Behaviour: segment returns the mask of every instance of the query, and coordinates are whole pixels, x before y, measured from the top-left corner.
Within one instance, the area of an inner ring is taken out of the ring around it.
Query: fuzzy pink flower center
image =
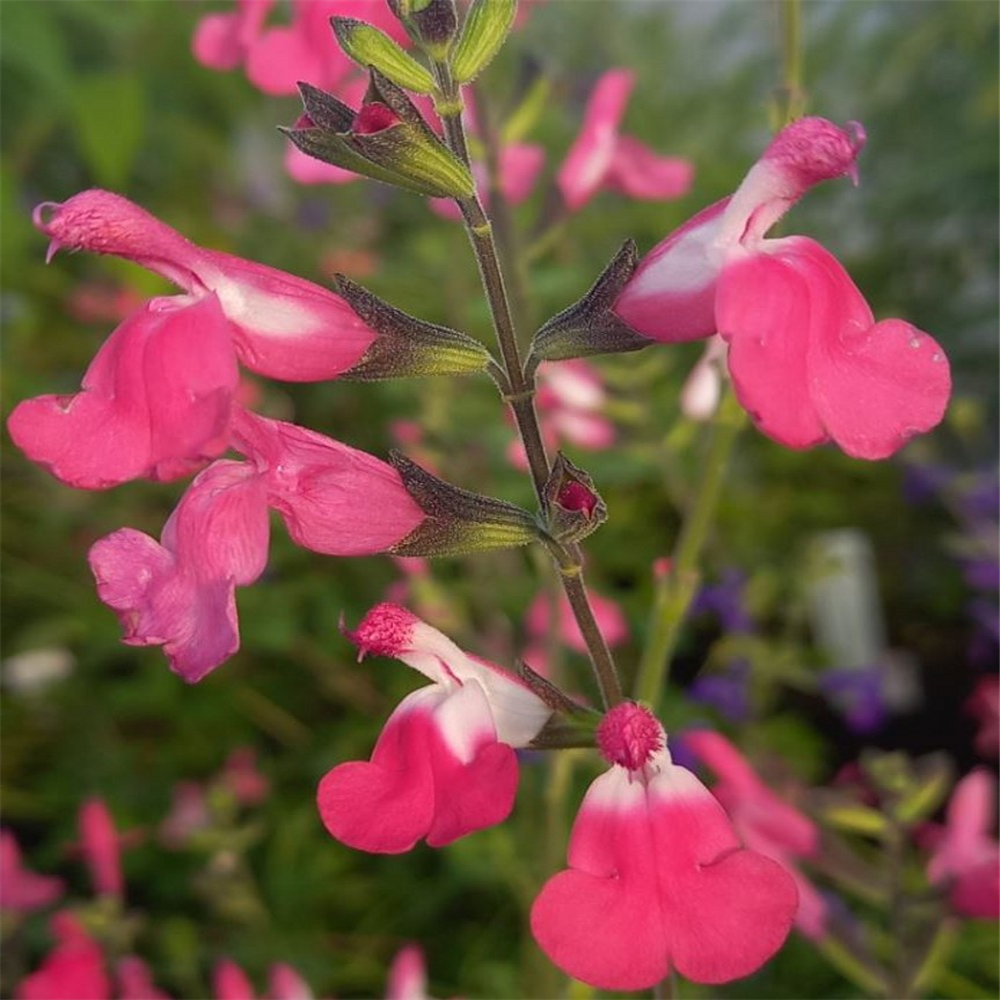
[[[650,710],[633,702],[623,702],[607,712],[598,727],[596,735],[599,750],[610,763],[620,765],[631,771],[636,771],[648,763],[653,755],[664,748],[665,736],[662,726]]]
[[[866,141],[865,131],[858,122],[849,122],[844,130],[823,118],[807,117],[791,123],[777,135],[766,150],[762,159],[780,162],[784,169],[795,172],[803,186],[810,186],[821,181],[847,175],[856,180],[856,159]]]

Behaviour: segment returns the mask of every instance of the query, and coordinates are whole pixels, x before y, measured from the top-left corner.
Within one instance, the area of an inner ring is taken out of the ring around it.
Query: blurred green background
[[[541,996],[552,981],[525,930],[525,912],[539,884],[563,858],[564,842],[545,838],[536,810],[545,770],[527,766],[515,819],[437,853],[423,846],[400,859],[360,855],[328,839],[314,810],[315,781],[336,762],[366,757],[387,714],[417,678],[381,659],[358,666],[337,621],[355,622],[401,574],[387,558],[331,560],[294,548],[276,523],[266,576],[238,594],[243,648],[235,658],[194,688],[169,673],[159,650],[122,647],[115,618],[95,597],[85,553],[95,539],[126,524],[156,536],[184,487],[133,483],[101,495],[71,490],[27,462],[3,435],[3,656],[54,648],[70,654],[70,676],[36,691],[4,689],[3,822],[17,831],[34,867],[63,874],[80,897],[88,895],[84,872],[65,852],[83,795],[103,795],[122,827],[147,830],[145,843],[125,855],[129,905],[144,916],[136,944],[173,996],[205,996],[212,961],[231,954],[258,978],[273,960],[293,962],[321,995],[380,996],[388,960],[406,940],[425,946],[436,996]],[[996,474],[997,422],[998,15],[994,2],[814,2],[803,7],[807,110],[840,122],[859,119],[869,133],[857,190],[844,182],[819,187],[785,221],[785,231],[811,234],[841,258],[879,317],[902,316],[937,337],[952,361],[956,394],[946,424],[889,463],[863,464],[830,449],[793,454],[748,431],[738,450],[704,569],[709,579],[734,566],[748,575],[773,677],[751,739],[787,755],[801,779],[825,781],[862,743],[773,664],[811,662],[803,621],[805,553],[815,532],[852,525],[872,538],[891,644],[914,655],[935,709],[887,728],[878,739],[917,754],[942,749],[970,767],[972,726],[960,707],[971,688],[969,592],[952,552],[957,523],[942,503],[906,504],[902,489],[907,462]],[[218,74],[194,62],[189,43],[198,18],[227,4],[5,0],[0,6],[3,416],[25,397],[72,390],[114,321],[70,306],[81,290],[162,294],[166,283],[120,261],[78,254],[44,265],[45,239],[30,226],[31,207],[97,185],[123,193],[198,243],[260,261],[324,284],[341,269],[410,313],[488,337],[488,319],[462,229],[431,214],[419,198],[363,181],[338,187],[298,187],[283,173],[280,125],[295,120],[298,101],[260,95],[239,72]],[[733,190],[766,143],[780,60],[776,5],[768,3],[541,2],[483,79],[499,112],[514,109],[540,77],[551,87],[526,137],[548,150],[543,185],[515,216],[527,246],[594,79],[608,67],[631,65],[639,75],[624,130],[697,166],[693,191],[679,202],[649,205],[603,193],[533,257],[528,271],[532,318],[540,322],[580,295],[626,236],[646,250],[696,210]],[[641,650],[655,559],[670,552],[702,453],[702,431],[678,417],[677,391],[701,349],[697,344],[596,361],[609,386],[620,445],[607,453],[570,455],[593,473],[612,515],[587,546],[595,589],[621,602],[633,634],[620,659],[628,673]],[[382,456],[393,444],[392,421],[419,421],[424,451],[452,481],[528,505],[531,489],[503,458],[512,435],[489,381],[261,386],[268,410]],[[524,645],[523,613],[543,583],[530,552],[441,561],[422,596],[458,644],[509,665]],[[166,852],[154,842],[176,780],[208,778],[236,745],[255,746],[274,793],[250,818],[233,870],[220,870],[213,851]],[[860,995],[796,939],[762,972],[723,995],[782,997]],[[698,714],[679,690],[703,661],[709,637],[690,629],[682,646],[667,728]],[[44,948],[43,924],[28,926],[4,973],[4,992]],[[971,930],[960,960],[972,981],[985,975],[996,938]],[[582,659],[570,659],[580,690],[590,691]],[[711,995],[688,984],[683,996]]]

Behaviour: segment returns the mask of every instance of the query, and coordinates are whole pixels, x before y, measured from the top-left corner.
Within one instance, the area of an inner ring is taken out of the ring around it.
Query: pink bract
[[[230,410],[239,379],[229,326],[215,293],[196,300],[154,299],[123,322],[102,346],[83,378],[82,391],[73,396],[43,396],[21,402],[7,419],[11,437],[30,459],[45,466],[58,479],[77,488],[103,489],[140,477],[167,481],[188,474],[228,448]]]
[[[128,259],[170,280],[198,300],[214,293],[229,324],[233,344],[241,362],[256,373],[288,381],[312,381],[334,378],[354,366],[377,337],[339,296],[303,279],[256,262],[199,247],[134,203],[111,192],[96,189],[82,192],[63,203],[43,203],[35,208],[34,225],[51,238],[49,257],[62,248],[108,254]]]
[[[644,990],[663,980],[672,969],[697,982],[722,983],[751,974],[773,955],[787,938],[797,904],[796,884],[780,865],[756,852],[743,849],[721,807],[692,773],[674,764],[663,745],[662,727],[652,732],[642,719],[630,717],[598,737],[604,752],[637,767],[616,764],[593,782],[583,801],[571,835],[568,854],[569,868],[547,881],[530,912],[532,932],[547,956],[566,973],[591,985],[608,990]],[[645,714],[645,710],[624,702],[609,713]]]
[[[581,132],[558,172],[557,183],[567,205],[573,211],[580,210],[602,186],[613,189],[637,199],[663,200],[681,197],[689,191],[694,172],[691,162],[680,158],[659,156],[636,139],[619,135],[618,128],[635,82],[634,72],[626,69],[614,69],[605,73],[598,81],[588,103]]]
[[[844,130],[821,118],[803,118],[786,127],[775,137],[733,196],[710,206],[669,235],[645,257],[614,305],[616,314],[642,336],[667,343],[708,337],[717,331],[729,345],[728,363],[737,396],[762,432],[790,448],[806,448],[831,440],[850,456],[875,460],[893,454],[913,436],[934,427],[944,415],[951,388],[948,361],[937,342],[901,319],[876,323],[866,302],[836,259],[814,241],[799,236],[769,241],[764,235],[812,185],[844,175],[856,179],[856,159],[866,139],[862,128],[853,122]]]
[[[323,821],[331,835],[352,847],[378,853],[399,853],[411,849],[420,839],[437,848],[467,834],[503,821],[512,809],[518,778],[514,747],[526,746],[541,729],[551,712],[518,678],[494,664],[463,652],[448,638],[399,606],[383,603],[370,611],[350,636],[363,653],[394,656],[424,674],[434,682],[405,697],[387,722],[369,762],[350,762],[337,766],[321,780],[317,800]]]

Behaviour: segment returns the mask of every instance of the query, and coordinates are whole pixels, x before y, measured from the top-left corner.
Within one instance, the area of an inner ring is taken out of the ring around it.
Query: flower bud
[[[530,512],[500,500],[470,492],[439,479],[395,451],[390,456],[390,461],[397,471],[407,491],[427,517],[409,535],[390,549],[393,554],[404,556],[428,556],[461,555],[492,549],[517,547],[539,539],[539,527]]]
[[[639,335],[617,317],[612,308],[621,291],[630,279],[638,263],[638,252],[633,240],[628,240],[604,270],[590,290],[579,300],[546,322],[536,333],[531,346],[527,367],[530,372],[542,361],[554,361],[605,353],[620,353],[640,350],[652,342]]]
[[[348,56],[364,68],[374,68],[394,83],[411,91],[424,94],[431,94],[435,87],[434,79],[428,70],[409,55],[391,38],[379,29],[356,18],[335,16],[331,18],[331,24],[342,49]]]
[[[513,22],[517,7],[517,0],[475,0],[466,15],[461,34],[453,52],[451,60],[452,73],[457,82],[464,83],[471,81],[490,63],[503,44]]]
[[[546,502],[546,528],[551,536],[561,542],[574,543],[589,535],[607,520],[607,508],[599,494],[595,490],[592,478],[559,452],[543,491],[543,495]]]
[[[484,371],[492,358],[488,349],[478,341],[458,331],[420,320],[392,306],[343,275],[338,274],[335,278],[340,295],[378,336],[358,362],[341,377],[358,381],[375,381],[395,378],[440,375],[461,375]]]
[[[436,60],[443,61],[457,30],[457,16],[454,0],[388,0],[390,8],[400,20],[411,38]]]

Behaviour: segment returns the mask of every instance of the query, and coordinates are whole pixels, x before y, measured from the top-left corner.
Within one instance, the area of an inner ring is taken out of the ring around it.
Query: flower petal
[[[646,200],[667,200],[680,198],[689,192],[694,176],[694,167],[690,160],[679,157],[661,156],[634,137],[618,136],[614,149],[613,157],[606,181],[606,185],[632,198]]]

